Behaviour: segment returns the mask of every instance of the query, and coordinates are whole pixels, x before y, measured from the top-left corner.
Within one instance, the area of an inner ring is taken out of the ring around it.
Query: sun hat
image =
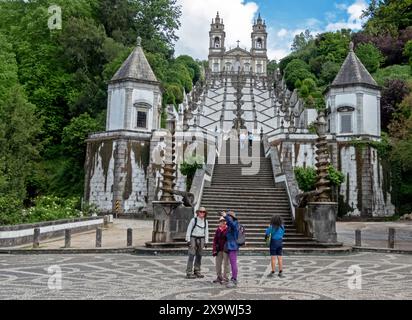
[[[206,216],[208,212],[207,211],[204,207],[200,207],[196,212],[197,213],[202,212],[200,211],[205,212]]]
[[[237,219],[236,214],[234,211],[229,211],[228,214],[228,216],[229,214],[232,218]]]

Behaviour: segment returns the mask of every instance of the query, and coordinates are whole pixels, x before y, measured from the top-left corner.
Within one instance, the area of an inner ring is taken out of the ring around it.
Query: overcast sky
[[[361,19],[362,11],[367,8],[369,0],[256,0],[252,1],[238,0],[178,0],[178,4],[182,6],[181,28],[178,32],[179,40],[176,44],[176,55],[188,54],[196,59],[207,60],[209,42],[208,40],[211,21],[216,15],[217,10],[224,20],[226,35],[226,48],[237,46],[236,41],[240,40],[240,47],[250,49],[251,33],[253,21],[260,11],[262,17],[266,22],[268,30],[268,58],[278,60],[289,54],[293,37],[308,28],[314,34],[321,32],[337,30],[343,28],[349,28],[353,30],[359,30],[363,23]]]

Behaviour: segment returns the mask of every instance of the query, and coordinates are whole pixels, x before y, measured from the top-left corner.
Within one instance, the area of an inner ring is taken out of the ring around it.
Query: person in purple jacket
[[[276,257],[279,265],[279,271],[278,276],[283,278],[283,237],[285,233],[285,228],[283,224],[282,220],[280,216],[277,215],[272,217],[270,225],[266,230],[266,238],[270,237],[270,247],[271,263],[272,271],[269,277],[273,277],[275,273],[276,267]]]
[[[228,228],[227,227],[225,218],[221,217],[219,220],[219,225],[215,233],[213,244],[213,256],[216,257],[216,268],[217,278],[212,282],[214,283],[225,284],[229,282],[229,274],[230,276],[229,267],[229,262],[228,251],[226,242],[228,241],[226,236]],[[223,272],[222,269],[222,263],[223,265]]]

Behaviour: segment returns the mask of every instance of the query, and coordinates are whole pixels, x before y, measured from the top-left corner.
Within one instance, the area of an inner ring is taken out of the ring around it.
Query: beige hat
[[[220,217],[219,222],[221,221],[225,221],[227,220],[223,217]]]
[[[228,214],[229,215],[233,218],[237,219],[236,218],[236,213],[233,211],[229,211]]]

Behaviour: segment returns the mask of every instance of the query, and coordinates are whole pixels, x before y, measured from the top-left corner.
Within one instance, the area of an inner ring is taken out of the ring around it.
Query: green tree
[[[372,0],[369,5],[368,9],[364,12],[364,17],[369,18],[365,26],[366,31],[372,34],[387,33],[395,33],[399,30],[404,29],[412,25],[412,4],[410,0]]]
[[[377,72],[373,74],[374,79],[377,81],[378,85],[383,86],[384,86],[387,81],[392,80],[402,80],[406,82],[412,81],[412,74],[411,74],[409,66],[405,65],[394,65],[381,69],[377,70]]]
[[[411,67],[411,75],[412,73],[412,40],[411,40],[407,42],[404,49],[404,55],[408,58],[410,67]]]
[[[267,70],[268,74],[272,74],[277,70],[278,66],[277,62],[275,61],[277,60],[273,60],[269,61],[269,62],[267,66]]]
[[[364,43],[359,45],[356,49],[356,54],[370,73],[374,73],[378,70],[385,60],[384,56],[376,46],[370,43]]]
[[[195,84],[200,80],[201,74],[200,64],[191,57],[186,55],[181,55],[183,56],[179,56],[176,60],[176,62],[181,63],[183,63],[189,71],[192,79],[192,83]]]
[[[5,92],[0,102],[0,174],[3,179],[1,185],[0,194],[7,194],[15,197],[23,201],[26,195],[26,182],[27,178],[32,172],[34,161],[39,159],[40,144],[38,138],[40,132],[41,122],[35,115],[35,107],[27,101],[24,91],[21,86],[15,85]]]
[[[311,34],[309,30],[305,30],[305,32],[301,32],[300,34],[296,35],[293,41],[291,48],[291,50],[295,52],[303,49],[308,45],[311,40],[313,40],[313,36]]]
[[[66,156],[74,159],[78,161],[80,166],[84,164],[84,159],[86,144],[86,140],[89,134],[100,131],[105,129],[98,123],[96,119],[90,117],[90,115],[86,113],[81,115],[70,120],[70,124],[63,129],[62,142]]]
[[[286,83],[289,89],[293,91],[296,81],[299,80],[312,79],[316,81],[316,77],[310,72],[310,68],[308,64],[304,61],[300,59],[293,59],[287,66],[284,71]]]
[[[320,75],[320,80],[321,84],[326,85],[332,83],[335,78],[340,70],[341,66],[337,63],[336,62],[328,61],[323,64],[322,67]]]

